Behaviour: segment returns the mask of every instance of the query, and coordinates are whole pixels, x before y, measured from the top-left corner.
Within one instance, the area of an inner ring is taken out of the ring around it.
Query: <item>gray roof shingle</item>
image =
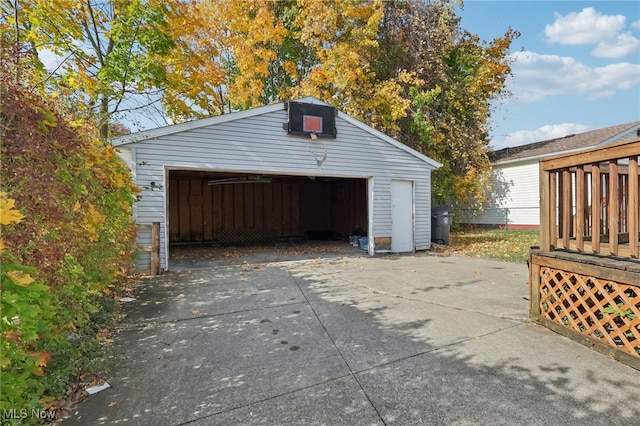
[[[569,135],[562,137],[504,149],[489,152],[489,158],[492,163],[523,159],[556,154],[568,151],[584,149],[594,147],[627,131],[634,127],[640,125],[640,120],[635,122],[618,125],[577,134]]]

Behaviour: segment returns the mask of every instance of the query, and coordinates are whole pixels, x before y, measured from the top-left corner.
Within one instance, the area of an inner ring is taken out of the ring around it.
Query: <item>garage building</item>
[[[134,181],[142,191],[134,209],[135,221],[142,225],[160,221],[160,264],[163,269],[169,270],[169,249],[174,244],[200,243],[232,244],[304,239],[343,238],[357,230],[368,236],[368,253],[395,252],[411,252],[430,248],[431,217],[430,212],[431,174],[440,164],[382,133],[314,98],[296,100],[131,134],[114,139],[113,143],[132,170]],[[152,232],[146,227],[140,227],[139,245],[150,246]],[[138,261],[138,269],[150,269],[150,253],[142,253]]]

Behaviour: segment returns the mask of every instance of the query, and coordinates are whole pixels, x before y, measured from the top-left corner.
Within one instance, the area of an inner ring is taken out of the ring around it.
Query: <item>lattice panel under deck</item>
[[[640,358],[640,289],[637,287],[541,266],[540,302],[541,316]]]

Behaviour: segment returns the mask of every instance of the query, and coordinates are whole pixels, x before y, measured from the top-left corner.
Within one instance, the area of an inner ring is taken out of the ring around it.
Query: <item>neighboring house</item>
[[[305,98],[294,102],[281,103],[141,132],[116,138],[113,142],[132,171],[134,180],[143,192],[134,209],[135,221],[140,224],[160,223],[160,266],[169,270],[169,252],[172,244],[201,243],[227,244],[310,238],[345,237],[359,228],[368,238],[368,254],[387,251],[400,252],[428,249],[431,243],[431,174],[440,164],[378,131],[314,98]],[[139,245],[148,247],[151,238],[150,231],[140,228]],[[139,269],[150,269],[150,253],[142,253],[138,262]]]
[[[482,211],[463,210],[459,221],[463,224],[494,227],[527,228],[534,229],[539,227],[540,221],[539,196],[539,160],[546,157],[578,151],[636,138],[640,135],[640,121],[628,123],[567,136],[491,152],[489,156],[493,166],[493,173],[491,181],[492,195]]]

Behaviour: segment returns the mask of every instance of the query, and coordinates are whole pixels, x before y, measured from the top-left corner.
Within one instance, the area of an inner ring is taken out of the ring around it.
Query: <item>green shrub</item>
[[[65,398],[68,381],[91,369],[104,347],[104,339],[97,335],[110,321],[115,303],[114,299],[134,256],[136,230],[132,218],[132,206],[137,192],[127,167],[118,157],[114,147],[84,136],[95,133],[92,129],[58,115],[55,107],[4,80],[0,113],[1,171],[0,221],[2,226],[0,277],[1,281],[0,327],[1,408],[5,423],[38,423],[41,419],[31,416],[33,410],[45,409],[52,400]]]

